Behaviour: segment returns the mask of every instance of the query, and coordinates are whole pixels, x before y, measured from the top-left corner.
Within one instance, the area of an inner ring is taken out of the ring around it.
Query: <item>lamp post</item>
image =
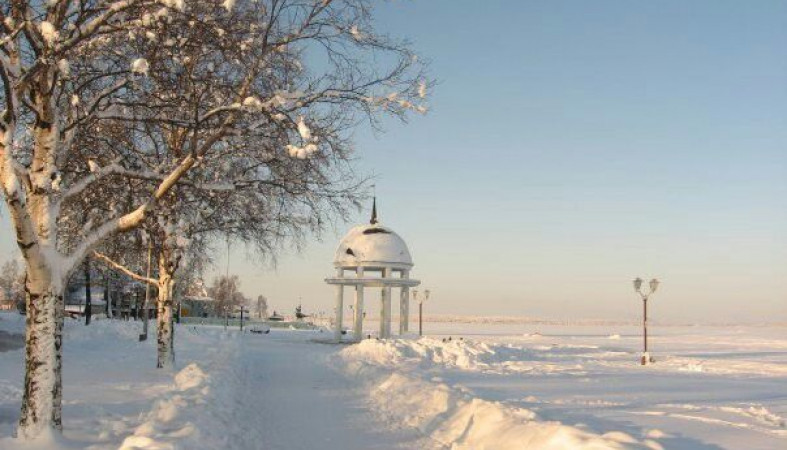
[[[148,336],[148,324],[149,320],[148,311],[148,305],[150,294],[150,283],[146,282],[145,285],[145,296],[143,304],[143,332],[139,336],[139,342],[146,341]],[[148,247],[147,270],[146,275],[149,280],[151,276],[152,241],[151,240],[148,240]]]
[[[655,361],[650,356],[648,352],[647,316],[647,302],[650,296],[655,293],[659,285],[659,281],[655,278],[649,281],[649,291],[645,293],[642,289],[643,280],[638,277],[633,282],[634,289],[639,294],[643,301],[643,346],[644,344],[643,353],[641,359],[641,364],[644,365]]]
[[[424,295],[422,299],[419,299],[419,290],[413,290],[413,296],[414,300],[418,302],[419,306],[419,336],[423,336],[423,305],[429,298],[431,290],[427,289],[424,291]]]

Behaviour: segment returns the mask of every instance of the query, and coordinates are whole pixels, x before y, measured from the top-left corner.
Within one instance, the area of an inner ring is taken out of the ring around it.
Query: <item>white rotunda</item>
[[[355,301],[353,309],[353,339],[359,340],[363,339],[364,297],[364,288],[382,288],[379,338],[389,338],[391,334],[391,288],[400,288],[400,311],[399,334],[406,334],[409,329],[409,288],[420,285],[420,281],[410,278],[410,271],[414,265],[408,249],[403,239],[391,229],[378,223],[375,198],[373,205],[372,216],[369,224],[356,226],[349,231],[341,241],[336,251],[334,262],[336,276],[325,280],[327,284],[336,285],[336,303],[335,338],[338,342],[342,337],[342,331],[344,300],[344,286],[355,287]]]

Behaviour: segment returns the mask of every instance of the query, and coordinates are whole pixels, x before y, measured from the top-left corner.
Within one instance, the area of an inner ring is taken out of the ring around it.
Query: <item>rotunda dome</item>
[[[336,251],[334,265],[340,267],[376,266],[380,265],[407,268],[414,266],[407,246],[402,238],[392,230],[376,223],[353,227],[341,241]]]

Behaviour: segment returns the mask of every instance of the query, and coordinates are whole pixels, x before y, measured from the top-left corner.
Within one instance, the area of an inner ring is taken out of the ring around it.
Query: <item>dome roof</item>
[[[406,268],[413,266],[412,258],[404,241],[401,237],[389,228],[375,223],[353,227],[341,241],[336,251],[334,265],[340,267],[373,266],[377,265],[396,266]]]

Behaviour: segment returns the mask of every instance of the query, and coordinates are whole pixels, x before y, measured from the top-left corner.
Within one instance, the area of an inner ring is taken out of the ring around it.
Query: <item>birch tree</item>
[[[346,158],[349,154],[348,132],[365,118],[374,125],[382,112],[402,117],[409,111],[424,111],[422,100],[429,83],[419,70],[418,60],[406,44],[375,33],[371,19],[371,2],[360,0],[278,0],[226,2],[203,0],[16,0],[0,3],[0,103],[0,185],[25,266],[27,317],[24,390],[19,431],[20,437],[36,437],[46,430],[60,430],[62,393],[61,366],[63,295],[64,283],[93,248],[113,235],[135,229],[167,198],[178,181],[213,152],[221,152],[225,141],[253,130],[263,135],[274,129],[287,136],[284,152],[293,159],[307,160],[316,156]],[[114,212],[86,224],[79,238],[65,245],[62,239],[63,215],[85,195],[103,185],[132,183],[141,180],[150,182],[146,196],[130,205],[115,205]],[[173,151],[139,132],[146,126],[170,126],[178,137],[180,151],[153,167],[146,162],[150,154]],[[198,103],[186,96],[198,85],[206,85]],[[119,136],[123,136],[134,145],[108,145]],[[183,53],[205,48],[196,60]],[[317,134],[309,124],[321,125],[326,134]],[[195,109],[183,109],[184,100],[190,100]],[[91,145],[103,139],[105,145]]]
[[[178,202],[166,202],[142,226],[152,239],[158,264],[155,277],[146,276],[141,260],[142,246],[132,240],[115,238],[104,245],[110,250],[93,252],[98,259],[138,281],[155,285],[157,289],[157,368],[170,368],[174,362],[174,290],[186,259],[204,261],[212,252],[208,250],[208,242],[224,241],[225,236],[243,243],[246,248],[269,260],[286,245],[299,243],[306,232],[318,232],[333,216],[345,214],[347,204],[354,204],[357,184],[345,185],[334,178],[319,177],[318,163],[304,161],[284,155],[277,159],[269,157],[261,161],[249,157],[250,151],[241,158],[232,159],[233,169],[224,168],[222,172],[231,174],[232,184],[216,183],[214,175],[199,168],[190,173],[171,194]],[[265,171],[255,170],[263,163],[267,166]]]
[[[344,213],[346,204],[354,201],[356,183],[347,168],[350,151],[345,132],[353,122],[353,110],[373,119],[377,110],[400,114],[407,110],[423,108],[406,99],[421,98],[424,87],[413,78],[401,78],[417,59],[405,48],[389,44],[400,56],[389,72],[361,71],[337,78],[351,56],[342,48],[329,51],[339,61],[330,72],[316,75],[305,72],[300,50],[290,41],[300,33],[331,49],[345,39],[360,47],[385,47],[385,40],[371,35],[362,38],[357,25],[343,24],[328,16],[334,27],[327,35],[313,26],[311,14],[304,14],[303,3],[294,8],[283,3],[274,5],[283,8],[276,14],[264,7],[241,10],[243,14],[214,19],[206,30],[197,30],[190,15],[180,28],[173,25],[168,29],[188,28],[195,39],[214,33],[213,39],[197,47],[182,47],[177,54],[189,75],[187,83],[156,76],[158,65],[171,63],[148,56],[149,83],[159,84],[144,104],[145,110],[167,110],[166,121],[142,121],[135,126],[133,138],[122,136],[111,139],[115,148],[120,140],[129,148],[123,152],[143,159],[146,167],[168,166],[173,158],[188,152],[189,140],[182,138],[194,130],[211,126],[198,116],[184,115],[180,111],[217,111],[223,107],[214,100],[231,96],[227,85],[204,75],[218,71],[237,72],[238,61],[253,61],[252,66],[240,73],[258,73],[249,83],[247,97],[227,109],[246,112],[234,118],[218,151],[201,156],[199,167],[182,176],[180,194],[159,209],[159,223],[158,306],[158,367],[172,365],[172,296],[175,274],[190,238],[197,234],[226,234],[257,246],[260,251],[270,253],[273,241],[298,236],[304,229],[319,230],[327,218],[323,211]],[[262,40],[248,36],[239,46],[224,40],[222,36],[246,36],[247,30],[257,30],[260,23],[266,24]],[[381,85],[391,90],[383,97],[373,95]],[[144,145],[162,151],[146,152]],[[294,211],[293,205],[301,205],[301,211]],[[262,70],[255,64],[264,60]]]

